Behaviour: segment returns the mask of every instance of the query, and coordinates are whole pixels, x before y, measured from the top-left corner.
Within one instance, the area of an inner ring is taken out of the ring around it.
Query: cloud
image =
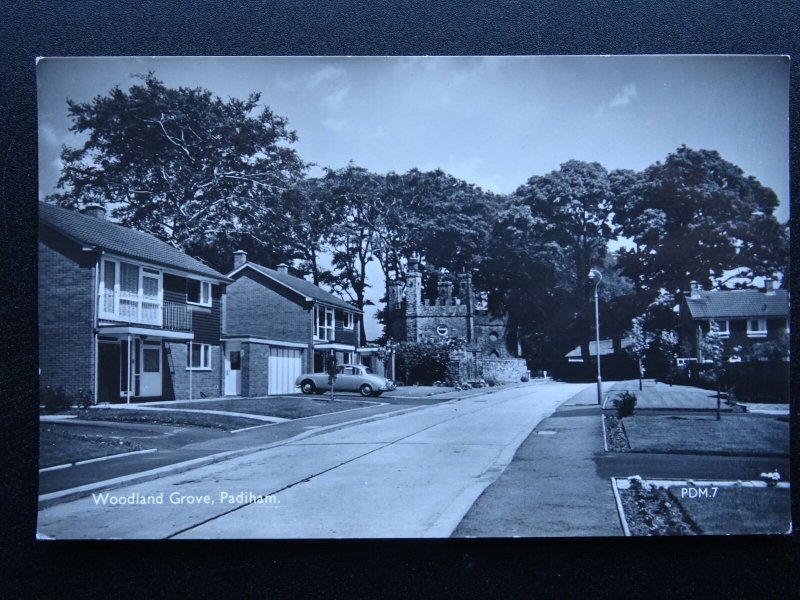
[[[631,102],[631,100],[637,96],[637,91],[635,83],[629,83],[624,86],[612,99],[609,104],[609,108],[612,108],[625,105]]]
[[[323,121],[323,124],[326,128],[336,132],[342,132],[345,128],[347,124],[345,120],[340,119],[328,118]]]
[[[305,86],[310,89],[314,88],[327,81],[339,78],[345,75],[344,69],[330,65],[326,65],[312,74]]]
[[[323,108],[334,110],[340,108],[343,102],[349,95],[351,87],[350,85],[344,85],[324,97],[320,103]]]

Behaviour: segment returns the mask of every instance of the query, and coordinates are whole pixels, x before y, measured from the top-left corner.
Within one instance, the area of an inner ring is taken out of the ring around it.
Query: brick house
[[[683,297],[680,306],[680,324],[679,328],[681,355],[683,359],[692,359],[702,362],[701,344],[702,336],[708,332],[712,321],[716,321],[724,341],[724,356],[725,360],[746,358],[752,354],[757,344],[771,343],[788,349],[789,317],[789,294],[787,290],[775,289],[774,282],[768,279],[763,290],[701,290],[697,283],[692,282],[690,294]]]
[[[343,300],[308,281],[289,274],[285,264],[273,269],[248,261],[246,252],[240,250],[234,253],[234,268],[227,276],[233,281],[227,287],[225,320],[226,372],[225,394],[229,395],[256,396],[295,393],[295,378],[302,372],[323,372],[325,355],[334,354],[339,364],[354,364],[358,362],[357,351],[361,345],[360,332],[361,311]]]
[[[38,256],[39,371],[41,389],[63,387],[66,394],[74,397],[80,389],[89,394],[95,403],[179,399],[220,396],[222,388],[222,307],[227,277],[150,235],[105,220],[105,208],[90,203],[80,213],[40,202]]]

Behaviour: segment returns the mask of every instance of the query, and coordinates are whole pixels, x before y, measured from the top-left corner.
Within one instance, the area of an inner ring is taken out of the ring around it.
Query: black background
[[[792,0],[579,2],[497,0],[361,2],[351,0],[198,2],[141,0],[120,5],[108,1],[26,2],[4,0],[0,6],[0,228],[0,271],[2,275],[0,410],[0,456],[7,463],[0,476],[1,583],[12,588],[6,597],[80,595],[120,596],[125,593],[139,597],[205,595],[248,596],[430,596],[507,597],[586,592],[596,596],[700,596],[722,592],[796,595],[800,570],[797,537],[771,538],[504,540],[146,543],[133,542],[61,543],[34,542],[36,520],[37,426],[36,371],[36,216],[37,182],[35,56],[148,55],[384,55],[539,54],[794,54],[797,48],[800,5]],[[797,197],[797,61],[792,62],[792,198]],[[797,450],[797,407],[793,408],[792,449]],[[793,493],[793,513],[797,519],[797,493]],[[797,244],[792,244],[792,260],[797,259]],[[792,479],[798,482],[796,461]],[[796,203],[791,203],[793,226]]]

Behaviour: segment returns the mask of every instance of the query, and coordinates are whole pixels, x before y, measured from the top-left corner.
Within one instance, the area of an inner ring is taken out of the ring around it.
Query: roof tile
[[[789,295],[787,290],[775,290],[775,294],[767,294],[763,291],[752,290],[716,290],[699,292],[699,298],[686,296],[685,300],[692,318],[698,319],[721,318],[772,317],[788,317],[789,311]]]
[[[334,295],[320,288],[316,285],[306,280],[248,261],[246,265],[302,295],[308,297],[325,304],[355,312],[361,312],[354,306]]]
[[[223,281],[228,281],[224,275],[190,256],[149,234],[131,229],[110,221],[90,216],[43,202],[39,202],[39,218],[41,222],[82,244],[93,246],[120,256],[136,259],[153,264],[177,269]]]

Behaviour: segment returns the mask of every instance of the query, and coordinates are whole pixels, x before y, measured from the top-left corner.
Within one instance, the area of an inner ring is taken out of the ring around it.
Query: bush
[[[86,391],[82,388],[79,388],[77,396],[77,403],[78,407],[85,410],[86,409],[93,405],[93,401],[91,393]]]
[[[493,387],[497,385],[497,380],[493,377],[489,377],[485,379],[486,384],[490,387]]]
[[[63,386],[59,386],[55,389],[50,386],[47,386],[44,391],[44,399],[43,397],[45,411],[49,413],[56,413],[68,410],[70,409],[71,405],[70,399],[66,394]]]
[[[637,403],[637,399],[634,393],[626,391],[618,395],[614,402],[614,405],[617,410],[617,418],[621,419],[633,415],[635,407]]]
[[[521,382],[527,382],[530,380],[530,376],[527,374],[525,374],[521,376]]]

